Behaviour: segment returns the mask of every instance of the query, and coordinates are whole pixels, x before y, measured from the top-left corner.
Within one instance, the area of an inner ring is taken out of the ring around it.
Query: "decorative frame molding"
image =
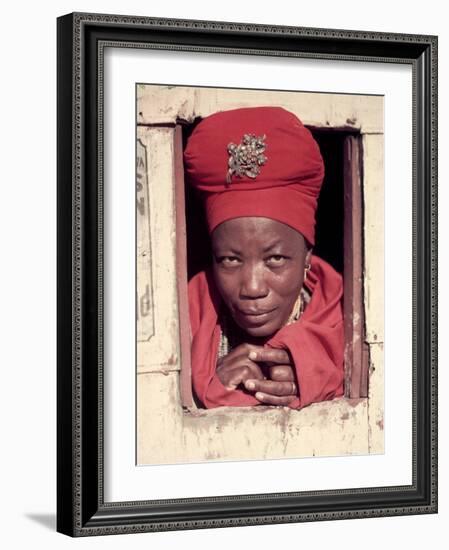
[[[58,513],[57,530],[72,536],[80,536],[277,523],[428,513],[437,512],[437,37],[431,36],[184,20],[77,13],[58,18]],[[103,418],[103,350],[102,329],[103,294],[102,219],[103,164],[102,149],[103,53],[106,46],[260,55],[302,57],[321,59],[411,64],[413,72],[413,448],[413,482],[411,486],[383,487],[343,490],[113,503],[105,503],[103,497],[103,453],[102,440]]]

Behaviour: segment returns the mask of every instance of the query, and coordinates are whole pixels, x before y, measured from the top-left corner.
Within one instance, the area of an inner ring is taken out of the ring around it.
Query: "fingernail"
[[[262,393],[258,392],[255,395],[255,396],[258,400],[263,401],[264,397],[264,395]]]
[[[253,351],[252,350],[249,354],[249,358],[252,360],[256,360],[257,358],[257,352]]]
[[[247,381],[245,384],[246,388],[250,390],[254,390],[255,388],[255,383],[251,381]]]

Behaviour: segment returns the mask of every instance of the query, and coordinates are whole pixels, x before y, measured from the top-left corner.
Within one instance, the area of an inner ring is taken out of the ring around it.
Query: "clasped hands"
[[[260,402],[267,405],[288,406],[299,394],[293,363],[287,351],[283,349],[276,349],[244,343],[236,347],[228,354],[218,360],[216,373],[223,385],[230,390],[234,390],[240,387],[250,393]]]

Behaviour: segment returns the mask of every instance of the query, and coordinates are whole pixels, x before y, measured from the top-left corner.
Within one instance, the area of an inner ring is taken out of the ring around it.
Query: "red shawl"
[[[304,284],[312,294],[311,299],[299,320],[282,328],[266,342],[266,346],[287,349],[293,359],[299,390],[299,397],[288,406],[295,409],[304,407],[312,403],[331,399],[343,395],[344,365],[344,331],[341,301],[342,295],[342,278],[330,265],[316,256],[312,256],[311,268]],[[196,394],[206,408],[224,406],[252,406],[261,404],[256,398],[240,389],[230,390],[224,387],[216,374],[217,355],[221,331],[218,321],[218,314],[221,298],[215,286],[212,273],[203,271],[192,277],[188,287],[192,343],[191,356],[193,388]]]

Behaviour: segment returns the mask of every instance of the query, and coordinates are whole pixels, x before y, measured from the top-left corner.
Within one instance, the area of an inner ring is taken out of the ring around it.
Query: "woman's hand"
[[[290,356],[286,350],[261,347],[252,345],[249,354],[249,359],[254,362],[264,367],[268,368],[269,379],[252,378],[248,378],[244,383],[245,388],[254,394],[256,398],[263,404],[287,406],[298,397],[299,393],[293,366]]]
[[[221,383],[229,390],[234,390],[240,385],[255,396],[263,404],[270,405],[287,406],[298,397],[299,392],[291,359],[286,350],[269,348],[244,343],[238,346],[225,356],[218,360],[216,373]],[[269,375],[269,380],[264,376],[264,372]]]
[[[250,359],[250,353],[255,349],[259,349],[259,347],[244,343],[235,348],[228,354],[218,360],[217,365],[216,373],[220,381],[227,389],[234,390],[241,384],[245,387],[246,380],[261,381],[264,379],[261,367],[257,363]]]

